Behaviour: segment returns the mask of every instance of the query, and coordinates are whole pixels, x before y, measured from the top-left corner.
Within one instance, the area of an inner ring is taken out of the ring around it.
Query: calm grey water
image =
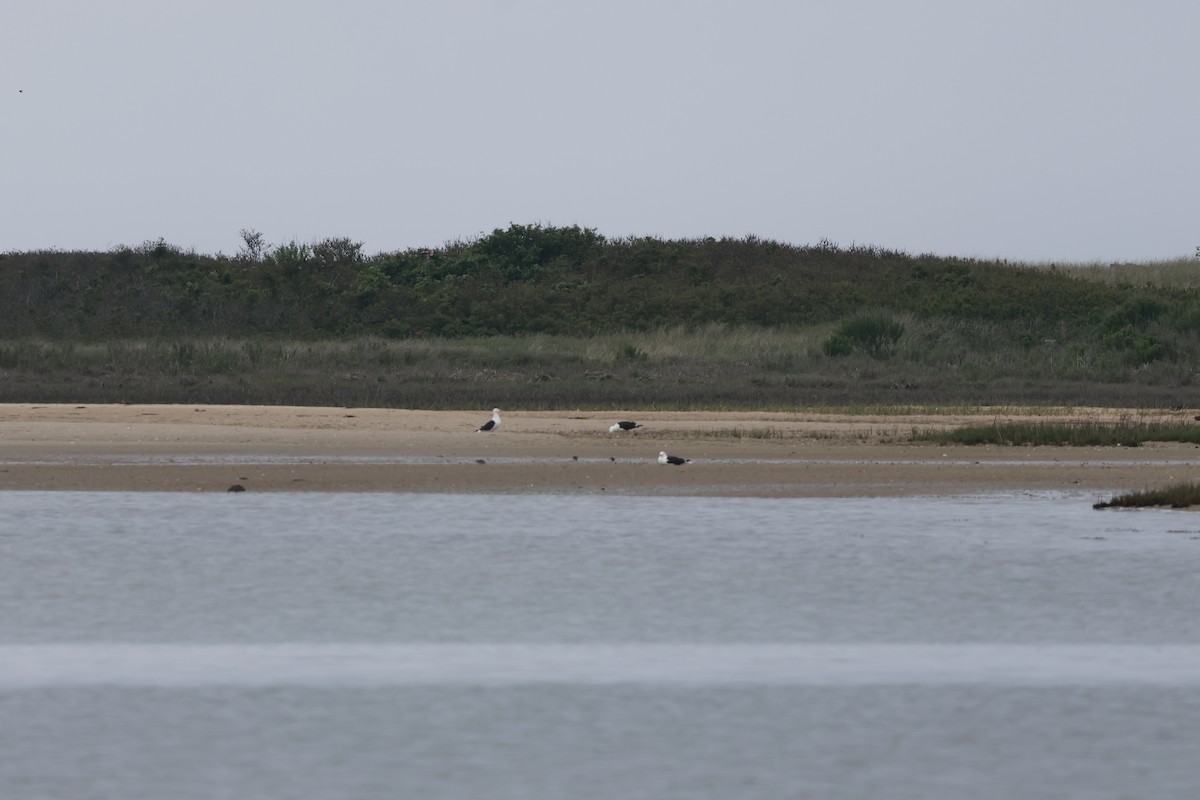
[[[800,500],[532,496],[36,493],[0,493],[0,798],[396,798],[1195,798],[1200,779],[1200,514],[1094,511],[1085,496]]]

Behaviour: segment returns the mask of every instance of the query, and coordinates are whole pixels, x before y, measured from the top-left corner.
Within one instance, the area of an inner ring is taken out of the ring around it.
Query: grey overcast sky
[[[6,0],[0,6],[0,251],[51,248],[101,250],[158,239],[206,253],[236,253],[243,227],[261,231],[269,243],[348,236],[373,253],[468,239],[512,223],[579,224],[611,237],[757,236],[794,243],[870,244],[917,253],[1040,261],[1146,260],[1190,255],[1200,243],[1200,5],[1192,0],[827,0],[662,1],[480,0]]]

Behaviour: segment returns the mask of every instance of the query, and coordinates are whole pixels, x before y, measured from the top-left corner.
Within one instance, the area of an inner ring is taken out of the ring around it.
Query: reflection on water
[[[931,798],[1192,797],[1200,778],[1193,745],[1200,735],[1200,627],[1195,614],[1200,524],[1188,513],[1093,511],[1090,496],[765,500],[761,499],[534,496],[38,493],[0,493],[0,796],[7,798],[311,797],[534,798]]]

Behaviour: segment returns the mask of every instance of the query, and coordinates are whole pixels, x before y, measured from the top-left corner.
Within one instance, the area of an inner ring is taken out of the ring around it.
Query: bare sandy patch
[[[795,497],[968,494],[1003,491],[1079,491],[1103,494],[1196,479],[1196,446],[1164,443],[1137,448],[947,447],[907,442],[913,429],[1047,417],[1048,411],[862,415],[807,412],[504,412],[500,429],[482,434],[475,429],[490,417],[490,409],[477,412],[385,409],[183,405],[78,405],[0,404],[0,490],[224,491],[236,483],[249,491],[353,491],[376,492],[579,493]],[[1060,409],[1055,415],[1098,420],[1182,418],[1181,414],[1105,409]],[[633,419],[644,426],[628,434],[607,432],[617,419]],[[662,450],[691,460],[683,466],[662,466],[655,460]]]

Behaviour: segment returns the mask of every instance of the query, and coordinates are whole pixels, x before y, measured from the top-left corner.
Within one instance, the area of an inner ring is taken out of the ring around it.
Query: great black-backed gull
[[[642,426],[635,422],[629,421],[620,421],[609,427],[609,432],[618,432],[629,431]]]
[[[669,455],[664,451],[660,451],[658,458],[658,463],[666,465],[681,465],[689,462],[683,458],[677,456]]]
[[[492,412],[492,418],[477,429],[477,432],[490,431],[498,428],[501,424],[501,420],[498,408],[494,408]]]

